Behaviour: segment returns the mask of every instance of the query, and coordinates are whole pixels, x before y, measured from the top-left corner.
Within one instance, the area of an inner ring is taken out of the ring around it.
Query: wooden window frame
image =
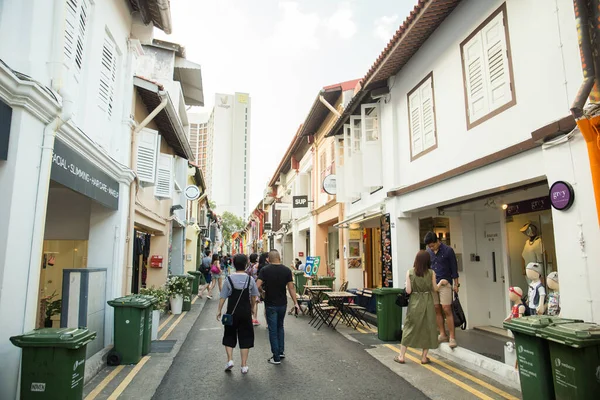
[[[467,125],[467,131],[481,124],[512,107],[517,104],[517,98],[514,77],[510,39],[508,18],[507,13],[507,5],[504,3],[482,22],[460,45],[461,64],[463,76],[463,82],[465,109],[465,114]],[[470,121],[469,112],[469,105],[467,83],[467,79],[464,58],[464,46],[489,23],[501,13],[503,13],[505,37],[507,56],[509,83],[512,94],[512,100],[500,107],[479,118],[473,122]]]
[[[438,148],[437,121],[436,109],[435,94],[435,89],[434,82],[433,71],[432,71],[424,77],[413,89],[407,93],[407,109],[409,132],[409,145],[411,162],[429,153],[434,150]],[[428,79],[431,79],[432,91],[433,112],[434,126],[434,130],[435,144],[429,148],[424,150],[414,156],[413,152],[412,131],[411,123],[410,100],[410,96],[422,86]]]

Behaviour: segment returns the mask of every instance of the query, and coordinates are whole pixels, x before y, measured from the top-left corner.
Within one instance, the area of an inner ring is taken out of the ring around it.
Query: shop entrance
[[[481,290],[486,294],[489,312],[488,310],[489,325],[501,328],[505,316],[505,281],[503,259],[503,249],[501,237],[501,230],[499,222],[485,224],[485,229],[484,234],[485,240],[483,245],[484,249],[483,260],[485,268],[485,278],[482,282],[484,286]]]

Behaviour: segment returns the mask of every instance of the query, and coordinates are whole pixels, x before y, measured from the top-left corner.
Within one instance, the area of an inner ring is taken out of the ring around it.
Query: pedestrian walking
[[[201,299],[203,294],[206,290],[208,299],[212,299],[212,285],[211,287],[212,278],[210,270],[212,261],[212,255],[211,251],[207,249],[205,252],[205,257],[203,257],[200,266],[199,271],[202,273],[205,283],[200,286],[198,296]]]
[[[210,288],[211,293],[218,282],[219,291],[222,291],[223,281],[224,275],[220,265],[220,259],[218,254],[213,254],[211,262],[210,272],[211,274],[211,280],[212,280]]]
[[[460,288],[456,254],[453,249],[445,244],[440,242],[436,234],[430,231],[425,236],[424,241],[427,246],[427,251],[430,256],[432,270],[436,273],[437,284],[442,280],[446,280],[450,284],[441,286],[439,292],[434,293],[434,300],[436,315],[436,319],[439,332],[438,342],[449,342],[449,347],[454,348],[458,346],[455,337],[455,329],[452,309],[453,291],[457,293]],[[444,315],[449,334],[449,339],[444,326]]]
[[[259,290],[264,290],[265,306],[272,356],[268,361],[272,364],[279,365],[282,358],[285,358],[284,329],[284,320],[286,313],[287,302],[286,287],[289,292],[297,311],[301,310],[297,301],[296,293],[292,277],[291,269],[286,266],[281,264],[281,258],[278,250],[271,250],[268,254],[268,259],[269,265],[264,266],[259,273],[257,284]]]
[[[230,325],[225,325],[222,343],[225,347],[228,360],[224,371],[228,372],[234,367],[233,357],[233,349],[239,344],[241,359],[241,374],[247,374],[249,369],[247,363],[250,348],[254,347],[254,332],[252,322],[252,311],[258,292],[257,286],[255,280],[244,272],[248,262],[248,258],[243,254],[236,254],[233,259],[233,263],[235,268],[235,272],[228,276],[221,291],[217,315],[217,320],[221,322],[222,314],[222,309],[226,299],[227,301],[227,313],[233,317]]]
[[[249,264],[245,272],[250,276],[256,281],[258,278],[258,254],[254,253],[249,256]],[[254,326],[260,325],[260,322],[258,320],[258,306],[260,302],[260,296],[257,296],[255,300],[256,300],[253,307],[253,319],[252,321]]]
[[[393,360],[404,365],[407,347],[418,348],[422,348],[421,364],[427,364],[431,362],[427,356],[429,349],[437,348],[439,345],[436,332],[436,314],[434,306],[434,295],[438,290],[440,286],[447,285],[449,281],[443,280],[438,283],[436,281],[436,273],[430,269],[431,262],[430,255],[425,251],[419,251],[416,256],[412,270],[407,271],[405,285],[406,291],[410,296],[402,337],[400,354]]]

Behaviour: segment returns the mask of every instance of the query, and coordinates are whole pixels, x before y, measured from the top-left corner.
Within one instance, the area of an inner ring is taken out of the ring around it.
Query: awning
[[[333,225],[336,228],[341,229],[348,228],[352,224],[362,224],[364,223],[380,217],[384,214],[379,211],[375,212],[365,212],[349,218],[338,223]]]
[[[203,88],[201,70],[201,66],[184,58],[179,57],[175,57],[174,79],[180,82],[182,88],[185,104],[193,106],[204,106]]]

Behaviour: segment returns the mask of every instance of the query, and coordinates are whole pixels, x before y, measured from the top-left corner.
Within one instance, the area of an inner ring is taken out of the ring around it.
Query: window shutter
[[[509,72],[506,41],[503,13],[499,13],[490,23],[483,28],[483,47],[486,65],[486,78],[488,85],[488,96],[489,112],[493,111],[510,101],[512,97],[509,82]]]
[[[72,66],[77,78],[83,66],[84,53],[87,25],[91,8],[89,0],[66,0],[64,54],[68,64]]]
[[[137,173],[139,181],[154,185],[156,180],[156,173],[159,139],[160,137],[157,131],[146,129],[140,130],[137,151]]]
[[[379,103],[373,103],[371,104],[363,104],[361,107],[361,113],[362,129],[363,143],[373,142],[378,141],[380,136],[379,123]]]
[[[346,196],[349,198],[359,193],[358,186],[355,178],[353,175],[353,165],[354,159],[359,157],[361,154],[353,154],[351,133],[352,129],[350,124],[344,124],[344,168],[345,182]]]
[[[76,44],[77,39],[76,35],[77,19],[79,12],[78,0],[67,0],[66,3],[65,29],[64,48],[64,53],[66,60],[71,61],[74,59],[74,55]]]
[[[487,114],[488,107],[487,102],[487,89],[485,67],[485,62],[483,56],[482,36],[480,31],[463,47],[464,65],[466,77],[468,113],[470,124]]]
[[[424,82],[419,90],[420,92],[422,123],[422,136],[423,150],[428,149],[434,145],[436,140],[435,135],[435,128],[434,107],[433,96],[432,79],[430,78]]]
[[[380,134],[379,128],[380,124],[379,114],[380,114],[379,103],[372,103],[370,104],[362,104],[361,109],[362,151],[362,155],[363,161],[362,166],[363,186],[367,188],[378,187],[383,183],[382,172],[382,156]]]
[[[173,177],[173,156],[166,154],[161,153],[158,158],[157,171],[157,177],[155,189],[154,193],[156,197],[165,199],[172,197]]]
[[[366,186],[363,180],[363,157],[361,131],[361,120],[360,116],[351,116],[350,120],[351,132],[351,136],[352,156],[351,165],[353,185],[354,189],[353,192],[357,193],[361,193]]]
[[[412,155],[413,157],[423,151],[423,132],[421,118],[421,94],[419,90],[417,90],[409,96],[409,101],[410,127],[411,137]]]
[[[99,95],[99,106],[107,115],[110,119],[113,113],[115,89],[116,77],[117,55],[115,44],[111,38],[107,36],[105,36],[102,52],[100,76]]]
[[[353,155],[360,155],[361,153],[362,140],[361,135],[361,118],[357,116],[351,116],[351,135],[352,151]]]

